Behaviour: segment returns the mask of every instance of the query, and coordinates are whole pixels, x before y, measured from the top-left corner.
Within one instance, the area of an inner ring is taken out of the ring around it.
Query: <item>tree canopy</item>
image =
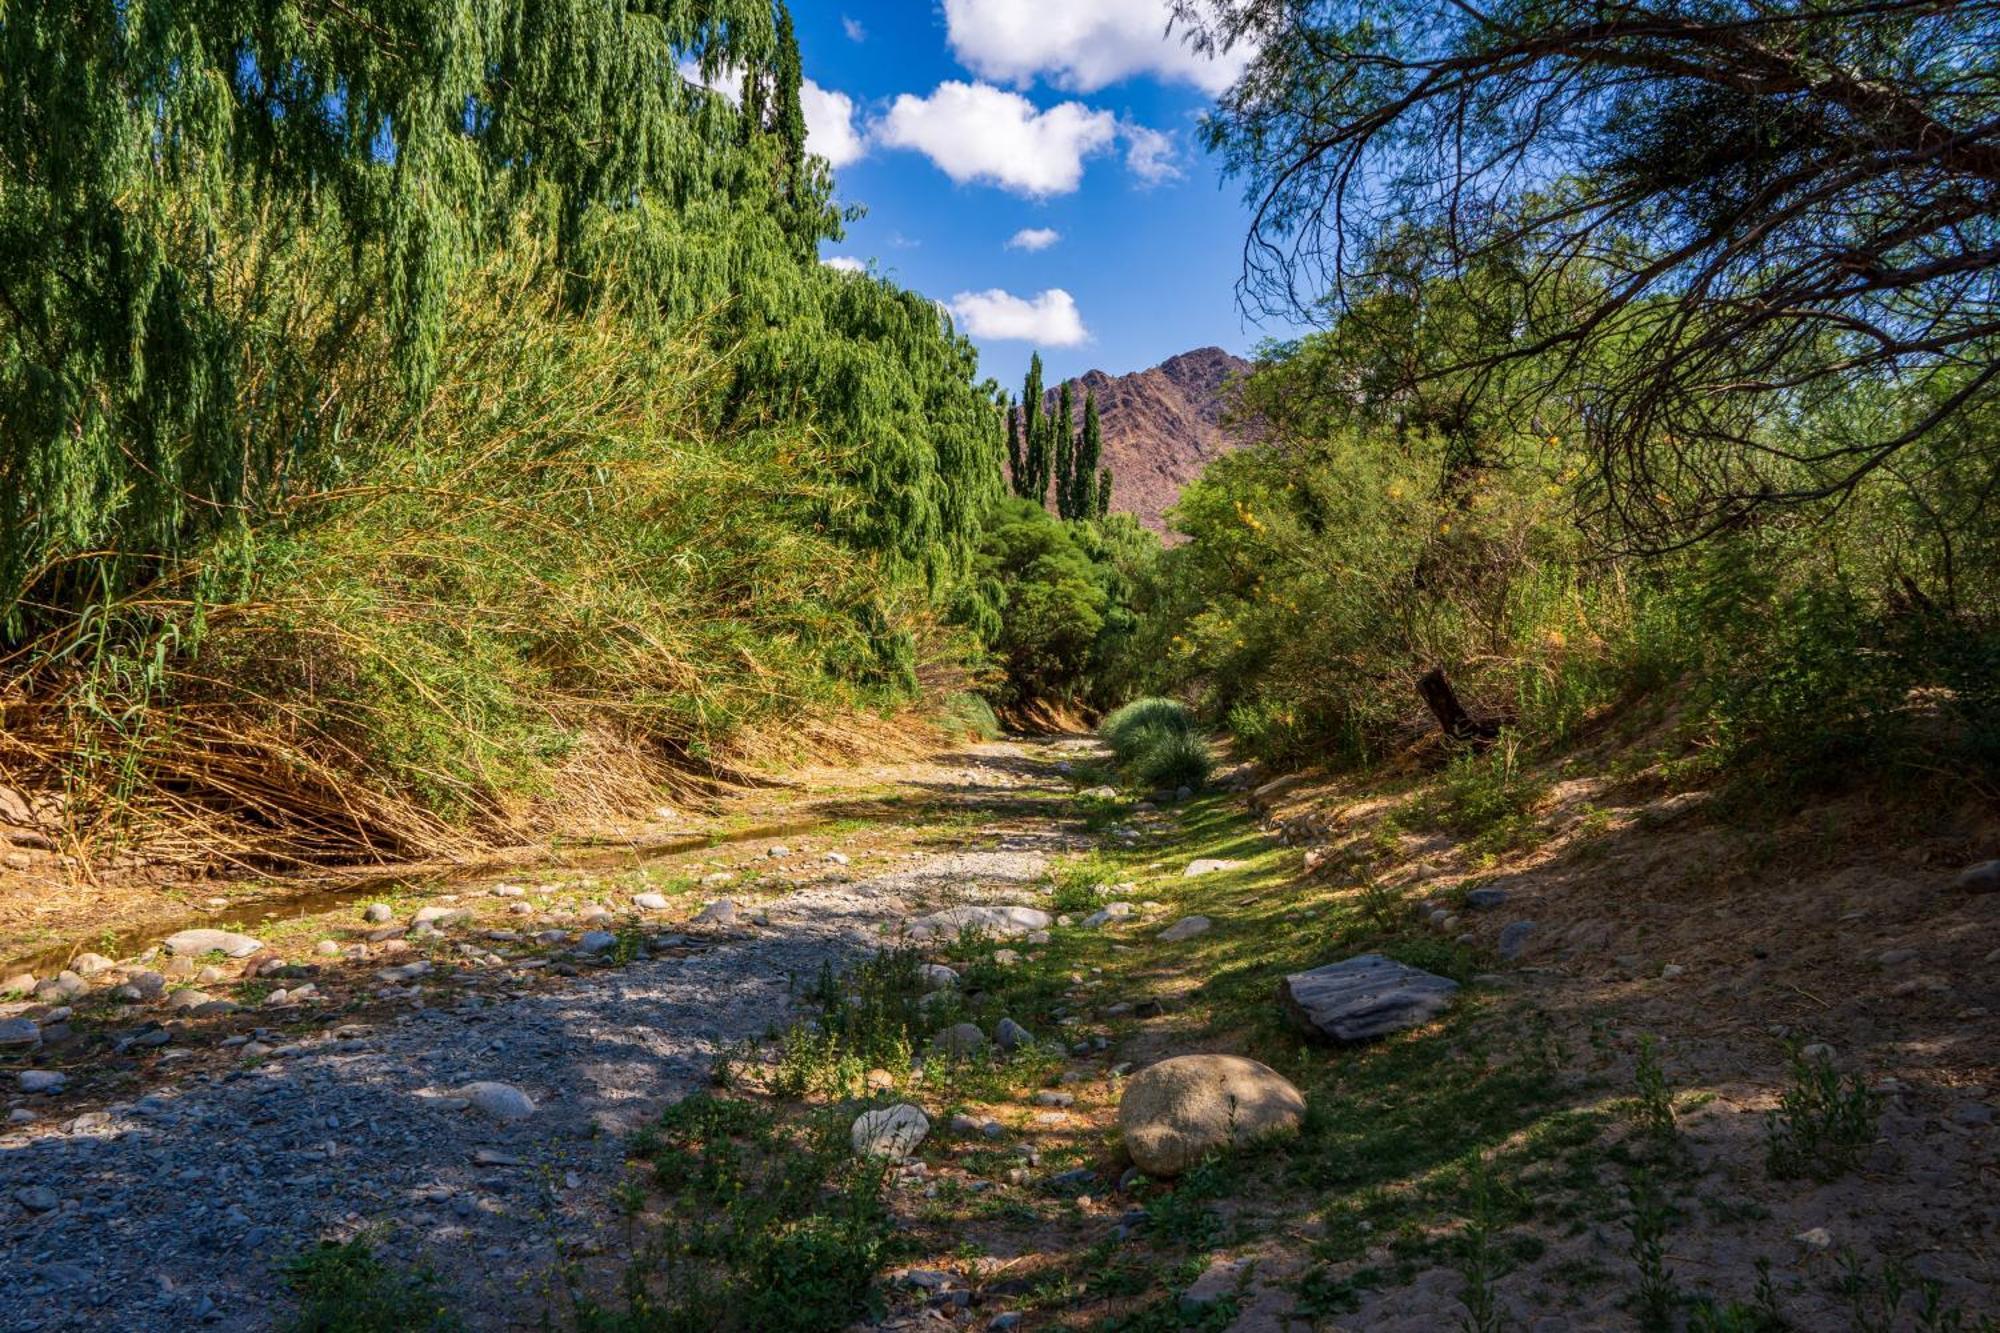
[[[1585,423],[1597,469],[1600,512],[1643,545],[1670,544],[1718,530],[1758,507],[1834,497],[2000,394],[2000,7],[1989,0],[1783,0],[1505,0],[1488,6],[1443,0],[1386,7],[1368,0],[1175,0],[1176,15],[1199,46],[1254,45],[1256,59],[1207,124],[1207,138],[1245,182],[1255,209],[1241,288],[1257,310],[1321,319],[1354,313],[1397,284],[1479,279],[1466,301],[1487,311],[1424,375],[1474,377],[1528,360],[1544,368],[1538,391]]]

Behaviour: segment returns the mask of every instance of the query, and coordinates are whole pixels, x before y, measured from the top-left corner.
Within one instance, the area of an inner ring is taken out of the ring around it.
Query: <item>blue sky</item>
[[[834,162],[840,200],[868,209],[843,242],[824,246],[825,259],[866,263],[898,282],[955,307],[960,327],[980,346],[983,372],[1017,388],[1032,350],[1040,349],[1053,379],[1099,367],[1117,374],[1149,367],[1176,353],[1211,344],[1247,354],[1261,338],[1291,331],[1245,323],[1233,295],[1247,219],[1238,189],[1197,146],[1196,119],[1232,71],[1205,62],[1165,35],[1166,0],[795,0],[813,149]]]

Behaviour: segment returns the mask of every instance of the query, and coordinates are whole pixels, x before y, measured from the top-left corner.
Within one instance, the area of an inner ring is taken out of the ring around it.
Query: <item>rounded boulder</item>
[[[1297,1088],[1271,1068],[1254,1060],[1228,1055],[1194,1055],[1171,1058],[1146,1068],[1128,1080],[1118,1111],[1124,1141],[1135,1165],[1149,1177],[1177,1177],[1209,1155],[1298,1130],[1307,1106]]]

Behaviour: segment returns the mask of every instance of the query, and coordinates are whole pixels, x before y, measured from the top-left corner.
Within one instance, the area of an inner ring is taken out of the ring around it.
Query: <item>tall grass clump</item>
[[[1150,696],[1129,702],[1106,717],[1099,727],[1099,736],[1110,746],[1122,776],[1130,783],[1154,787],[1202,787],[1213,770],[1213,754],[1207,742],[1199,733],[1190,711],[1180,701]]]

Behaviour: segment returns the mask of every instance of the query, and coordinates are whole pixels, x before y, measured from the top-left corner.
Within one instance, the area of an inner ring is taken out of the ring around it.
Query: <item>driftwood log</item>
[[[1475,719],[1463,706],[1457,697],[1442,668],[1434,668],[1415,683],[1417,691],[1436,719],[1441,729],[1452,739],[1482,747],[1497,738],[1499,731],[1498,723]]]

